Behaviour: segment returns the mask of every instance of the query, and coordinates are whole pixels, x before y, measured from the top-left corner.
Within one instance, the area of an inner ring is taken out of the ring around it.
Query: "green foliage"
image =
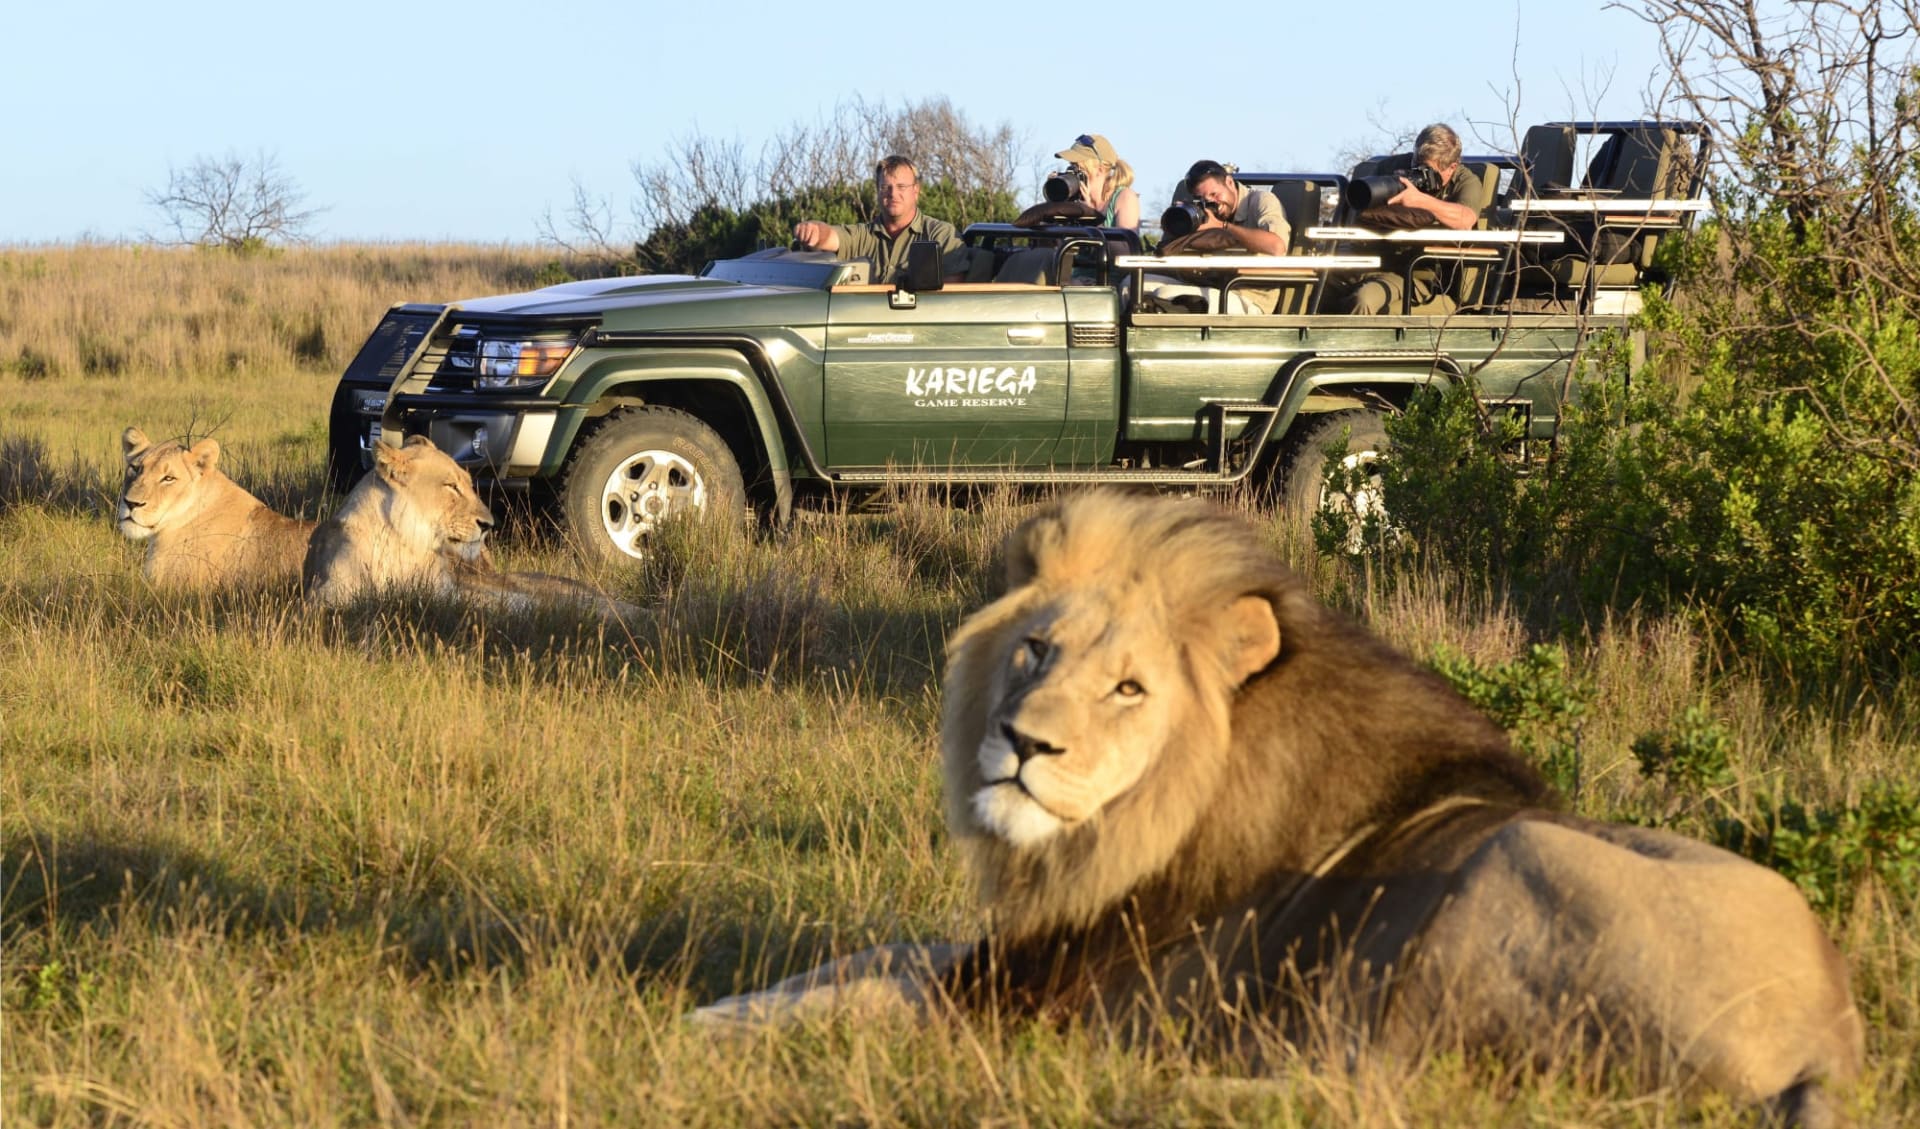
[[[1731,734],[1707,707],[1696,704],[1687,706],[1674,730],[1642,735],[1632,743],[1631,748],[1643,775],[1663,781],[1674,788],[1693,792],[1722,787],[1731,782],[1730,754],[1734,743]]]
[[[804,219],[836,224],[859,224],[874,213],[875,199],[872,182],[808,188],[755,202],[742,212],[712,200],[696,208],[688,221],[662,223],[634,248],[638,267],[645,271],[693,274],[713,260],[743,256],[761,248],[787,246],[794,224]],[[945,181],[923,183],[919,210],[963,228],[969,223],[1010,220],[1020,211],[1010,193],[983,190],[965,191]]]
[[[1763,800],[1757,819],[1721,821],[1715,839],[1719,844],[1773,868],[1793,880],[1814,907],[1831,914],[1846,914],[1864,884],[1874,881],[1899,898],[1910,899],[1920,892],[1920,791],[1909,786],[1872,788],[1859,803],[1832,807],[1810,807],[1791,800]]]
[[[1521,657],[1489,669],[1448,648],[1437,649],[1430,665],[1462,695],[1512,735],[1516,748],[1542,769],[1558,789],[1577,805],[1581,784],[1581,730],[1593,704],[1595,691],[1592,681],[1571,671],[1564,648],[1535,644]]]

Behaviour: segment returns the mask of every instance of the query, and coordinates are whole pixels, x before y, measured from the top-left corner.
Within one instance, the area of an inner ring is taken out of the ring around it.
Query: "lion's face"
[[[1126,836],[1135,831],[1165,845],[1182,837],[1222,779],[1232,699],[1239,685],[1278,654],[1278,622],[1267,598],[1232,587],[1184,591],[1182,575],[1140,568],[1127,547],[1134,504],[1129,499],[1097,495],[1040,518],[1016,536],[1015,582],[1007,595],[963,624],[951,644],[943,738],[947,755],[950,818],[962,835],[989,838],[1017,851],[1047,848],[1052,841],[1088,827]]]
[[[191,516],[196,510],[203,479],[216,468],[220,453],[219,443],[208,437],[188,448],[172,440],[152,444],[139,428],[128,427],[122,434],[126,473],[117,508],[117,525],[122,534],[133,541],[145,540]]]
[[[1190,711],[1203,688],[1193,685],[1167,648],[1164,634],[1151,615],[1115,615],[1105,592],[1083,590],[1037,605],[996,638],[990,719],[977,750],[978,781],[970,802],[979,827],[1017,847],[1037,844],[1089,819],[1136,786]]]
[[[485,552],[484,539],[496,520],[488,507],[477,495],[471,474],[424,437],[415,435],[401,449],[382,444],[375,448],[375,474],[384,488],[381,510],[388,523],[407,545],[476,561]]]

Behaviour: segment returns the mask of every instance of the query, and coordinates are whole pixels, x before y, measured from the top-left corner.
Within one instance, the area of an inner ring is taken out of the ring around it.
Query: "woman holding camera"
[[[1101,213],[1101,226],[1137,230],[1140,223],[1139,195],[1130,186],[1134,177],[1132,167],[1122,160],[1105,136],[1094,134],[1081,134],[1068,149],[1056,153],[1057,157],[1067,161],[1079,175],[1083,183],[1082,200]]]

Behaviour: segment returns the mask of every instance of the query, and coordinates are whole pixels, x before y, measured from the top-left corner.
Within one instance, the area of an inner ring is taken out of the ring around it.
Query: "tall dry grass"
[[[29,411],[0,421],[0,1119],[9,1125],[1194,1124],[1740,1124],[1739,1110],[1694,1110],[1567,1070],[1521,1071],[1450,1057],[1416,1065],[1298,1059],[1258,1084],[1236,1078],[1232,1063],[1119,1045],[1099,1031],[980,1021],[926,1031],[822,1021],[788,1031],[716,1035],[682,1020],[690,1006],[880,940],[964,938],[980,924],[940,823],[936,688],[945,633],[994,589],[994,551],[1031,499],[995,493],[956,507],[911,491],[856,513],[808,514],[783,536],[737,541],[680,530],[647,565],[589,574],[653,613],[632,637],[559,616],[499,618],[416,599],[339,615],[305,608],[284,591],[192,598],[151,591],[108,519],[122,425],[182,430],[166,388],[220,390],[232,408],[220,433],[244,485],[278,480],[289,495],[319,498],[319,419],[331,373],[286,362],[268,371],[4,378],[11,403],[51,390],[74,397],[74,411]],[[1842,802],[1875,782],[1911,777],[1920,740],[1912,697],[1855,708],[1781,705],[1761,679],[1682,624],[1623,619],[1571,644],[1574,664],[1598,689],[1582,735],[1595,814],[1640,814],[1660,801],[1625,751],[1631,740],[1702,700],[1733,726],[1737,789],[1785,786],[1809,802]],[[1444,645],[1488,664],[1511,658],[1531,639],[1523,621],[1482,581],[1445,573],[1356,574],[1314,560],[1296,532],[1248,509],[1317,588],[1417,655]],[[1866,895],[1828,923],[1847,948],[1870,1023],[1871,1074],[1851,1101],[1869,1126],[1920,1121],[1920,946],[1913,903]],[[211,293],[258,278],[258,263],[186,256],[177,286]],[[510,564],[584,573],[561,549],[515,533],[501,550]],[[358,253],[334,249],[281,255],[275,268],[313,278]],[[162,297],[113,290],[125,318],[159,317]],[[11,324],[71,325],[46,312],[8,307]],[[516,285],[510,272],[473,278],[473,293]],[[436,251],[364,252],[433,260]]]

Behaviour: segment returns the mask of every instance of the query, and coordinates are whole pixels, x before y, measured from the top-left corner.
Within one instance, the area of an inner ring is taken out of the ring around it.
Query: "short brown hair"
[[[882,159],[876,166],[874,173],[875,183],[879,184],[888,176],[904,169],[913,175],[914,183],[918,183],[918,171],[914,162],[904,155],[894,154]]]
[[[1435,123],[1424,128],[1416,137],[1414,159],[1418,164],[1430,164],[1439,169],[1450,168],[1460,163],[1463,150],[1460,138],[1451,127],[1443,123]]]

